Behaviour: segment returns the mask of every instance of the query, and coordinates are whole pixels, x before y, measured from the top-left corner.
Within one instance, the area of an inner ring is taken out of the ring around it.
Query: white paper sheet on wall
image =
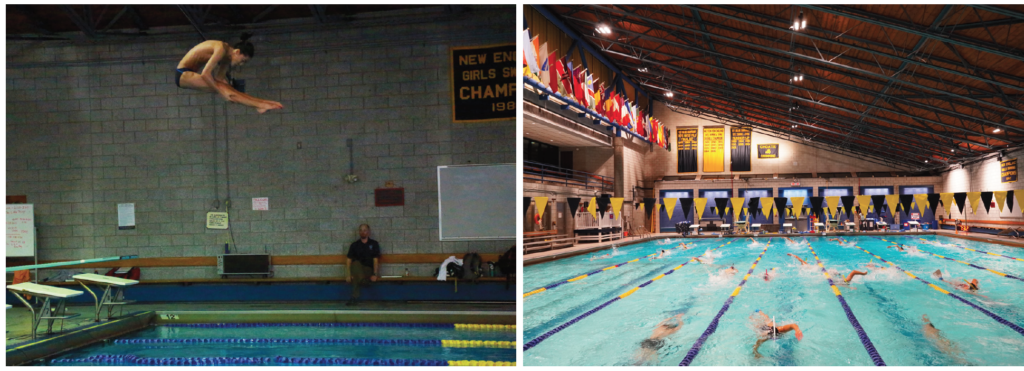
[[[135,214],[135,210],[134,203],[121,203],[117,205],[118,215],[118,229],[121,230],[135,229],[136,225]]]

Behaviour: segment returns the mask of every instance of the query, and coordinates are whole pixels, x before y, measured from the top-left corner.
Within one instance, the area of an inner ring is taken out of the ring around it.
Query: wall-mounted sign
[[[703,154],[704,172],[724,172],[724,135],[725,131],[724,127],[705,127],[703,137]]]
[[[252,198],[252,210],[256,210],[263,211],[269,210],[269,198],[265,197],[259,198]]]
[[[228,229],[229,225],[228,214],[227,212],[208,212],[207,217],[207,229]]]
[[[779,158],[778,148],[780,144],[758,144],[758,159],[772,159]]]
[[[1017,159],[1017,158],[1004,160],[1000,162],[1001,172],[1001,183],[1009,183],[1016,182],[1017,178]]]
[[[697,139],[698,131],[697,127],[686,127],[684,128],[677,128],[677,172],[681,173],[698,171],[697,162],[697,157],[698,143]]]
[[[404,188],[379,188],[375,190],[375,206],[379,207],[394,206],[404,206]]]
[[[731,161],[730,170],[734,172],[741,171],[751,171],[751,129],[748,127],[732,127],[730,131],[730,139]]]
[[[136,229],[135,211],[135,207],[134,203],[121,203],[117,204],[118,216],[118,229],[123,230]]]
[[[453,122],[478,122],[498,120],[514,120],[516,116],[516,43],[502,45],[451,48],[451,78]]]

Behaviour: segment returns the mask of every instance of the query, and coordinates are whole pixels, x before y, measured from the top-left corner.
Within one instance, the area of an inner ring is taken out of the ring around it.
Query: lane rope
[[[987,271],[1000,276],[1007,278],[1014,279],[1019,281],[1024,282],[1024,279],[1019,277],[1001,272],[988,268],[976,265],[972,263],[951,258],[945,256],[932,253],[919,248],[917,250],[934,256],[940,258],[952,261],[966,265],[976,269]],[[899,244],[893,241],[889,241],[884,239],[872,236],[873,237],[888,243]]]
[[[809,242],[807,243],[810,250],[833,292],[840,303],[849,321],[856,331],[861,342],[870,357],[876,366],[886,366],[886,365],[874,346],[870,339],[854,315],[851,309],[825,268],[822,262]]]
[[[703,345],[709,336],[713,334],[717,329],[720,319],[727,311],[734,300],[739,294],[742,287],[747,281],[760,261],[767,251],[771,244],[771,237],[761,253],[757,258],[740,283],[734,290],[721,309],[714,318],[699,339],[698,339],[678,366],[688,366],[698,354]]]
[[[872,253],[855,244],[853,246],[870,255],[886,263],[900,271],[906,274],[910,277],[919,281],[935,290],[947,295],[979,311],[992,318],[998,322],[1009,327],[1024,337],[1024,328],[1021,327],[961,297],[921,278],[891,262],[884,259],[879,256]],[[844,243],[848,241],[840,237],[840,238]]]
[[[326,345],[381,345],[437,347],[460,348],[515,348],[515,341],[469,340],[421,339],[333,339],[311,338],[139,338],[137,339],[114,339],[113,344],[246,344],[294,344],[315,345],[319,344]]]
[[[956,244],[950,244],[953,246],[966,250],[970,251],[1004,258],[1016,261],[1020,261],[1024,262],[1024,259],[999,254],[980,250],[975,249],[966,247]],[[933,242],[927,240],[923,238],[918,238],[925,242]]]
[[[441,323],[172,323],[161,325],[167,327],[190,328],[244,328],[267,327],[381,327],[404,328],[448,328],[457,330],[480,331],[509,331],[514,332],[516,329],[516,325],[495,324],[463,324]]]
[[[536,294],[550,290],[567,283],[575,282],[597,274],[623,266],[627,264],[637,262],[642,259],[649,258],[658,254],[658,252],[656,252],[646,256],[610,266],[600,269],[566,280],[554,283],[522,294],[524,298]],[[673,250],[679,248],[678,246],[667,250]]]
[[[140,357],[133,355],[96,355],[84,358],[53,359],[50,364],[62,364],[85,363],[126,366],[127,365],[152,366],[248,366],[281,364],[304,365],[340,365],[363,366],[510,366],[515,366],[516,362],[502,361],[462,360],[395,359],[342,358],[290,357],[279,356],[273,357],[168,357],[154,358]]]
[[[664,273],[659,275],[632,289],[620,295],[615,297],[604,303],[559,326],[549,331],[526,343],[524,347],[524,352],[534,347],[551,336],[557,333],[604,308],[618,300],[623,299],[631,295],[638,290],[645,287],[662,278],[672,273],[694,261],[700,256],[707,255],[722,247],[729,245],[735,241],[731,241],[719,246],[700,255],[696,256]]]

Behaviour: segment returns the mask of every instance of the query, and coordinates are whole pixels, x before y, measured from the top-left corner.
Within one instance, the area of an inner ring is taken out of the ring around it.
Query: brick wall
[[[472,7],[465,13],[450,14],[437,7],[377,14],[369,20],[285,31],[281,27],[255,32],[256,56],[235,76],[246,80],[248,94],[282,102],[286,109],[261,115],[244,106],[228,104],[216,95],[175,88],[173,70],[180,57],[196,43],[195,34],[186,29],[174,35],[148,38],[67,42],[7,42],[7,194],[25,194],[36,207],[39,260],[68,260],[135,254],[141,257],[212,256],[222,252],[224,241],[234,240],[233,252],[284,255],[344,254],[360,223],[369,223],[385,254],[499,252],[511,245],[508,241],[438,242],[436,165],[515,162],[515,121],[458,125],[451,122],[450,47],[515,42],[515,20],[512,6]],[[216,267],[143,269],[145,279],[214,278]],[[372,191],[390,181],[406,190],[406,207],[374,208]],[[339,266],[278,266],[278,277],[340,276],[343,272]],[[204,228],[207,211],[221,210],[230,193],[231,233]],[[135,203],[137,230],[117,231],[117,203]],[[413,275],[429,275],[435,267],[427,265],[384,266],[383,275],[401,274],[408,267]],[[252,197],[269,197],[270,211],[252,211]],[[351,159],[361,181],[351,185],[344,181]],[[238,34],[213,33],[210,37],[234,41]],[[345,142],[354,141],[352,159]]]
[[[1000,162],[995,156],[976,163],[967,165],[960,169],[951,170],[942,174],[943,192],[973,192],[1006,191],[1010,190],[1019,191],[1024,180],[1018,173],[1018,182],[1001,183]],[[964,214],[954,208],[951,218],[973,220],[992,220],[1019,221],[1023,220],[1020,206],[1013,200],[1013,211],[1004,208],[1002,212],[998,208],[992,208],[986,213],[983,206],[975,213],[972,206],[968,204],[964,209]],[[1024,152],[1018,150],[1008,152],[1006,159],[1017,158],[1018,171],[1024,163]]]

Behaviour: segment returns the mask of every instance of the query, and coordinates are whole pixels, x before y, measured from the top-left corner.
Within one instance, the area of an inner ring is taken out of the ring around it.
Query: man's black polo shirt
[[[373,258],[380,258],[380,247],[378,242],[372,239],[368,239],[364,244],[360,238],[350,245],[347,255],[347,257],[359,262],[368,267],[373,268]]]

